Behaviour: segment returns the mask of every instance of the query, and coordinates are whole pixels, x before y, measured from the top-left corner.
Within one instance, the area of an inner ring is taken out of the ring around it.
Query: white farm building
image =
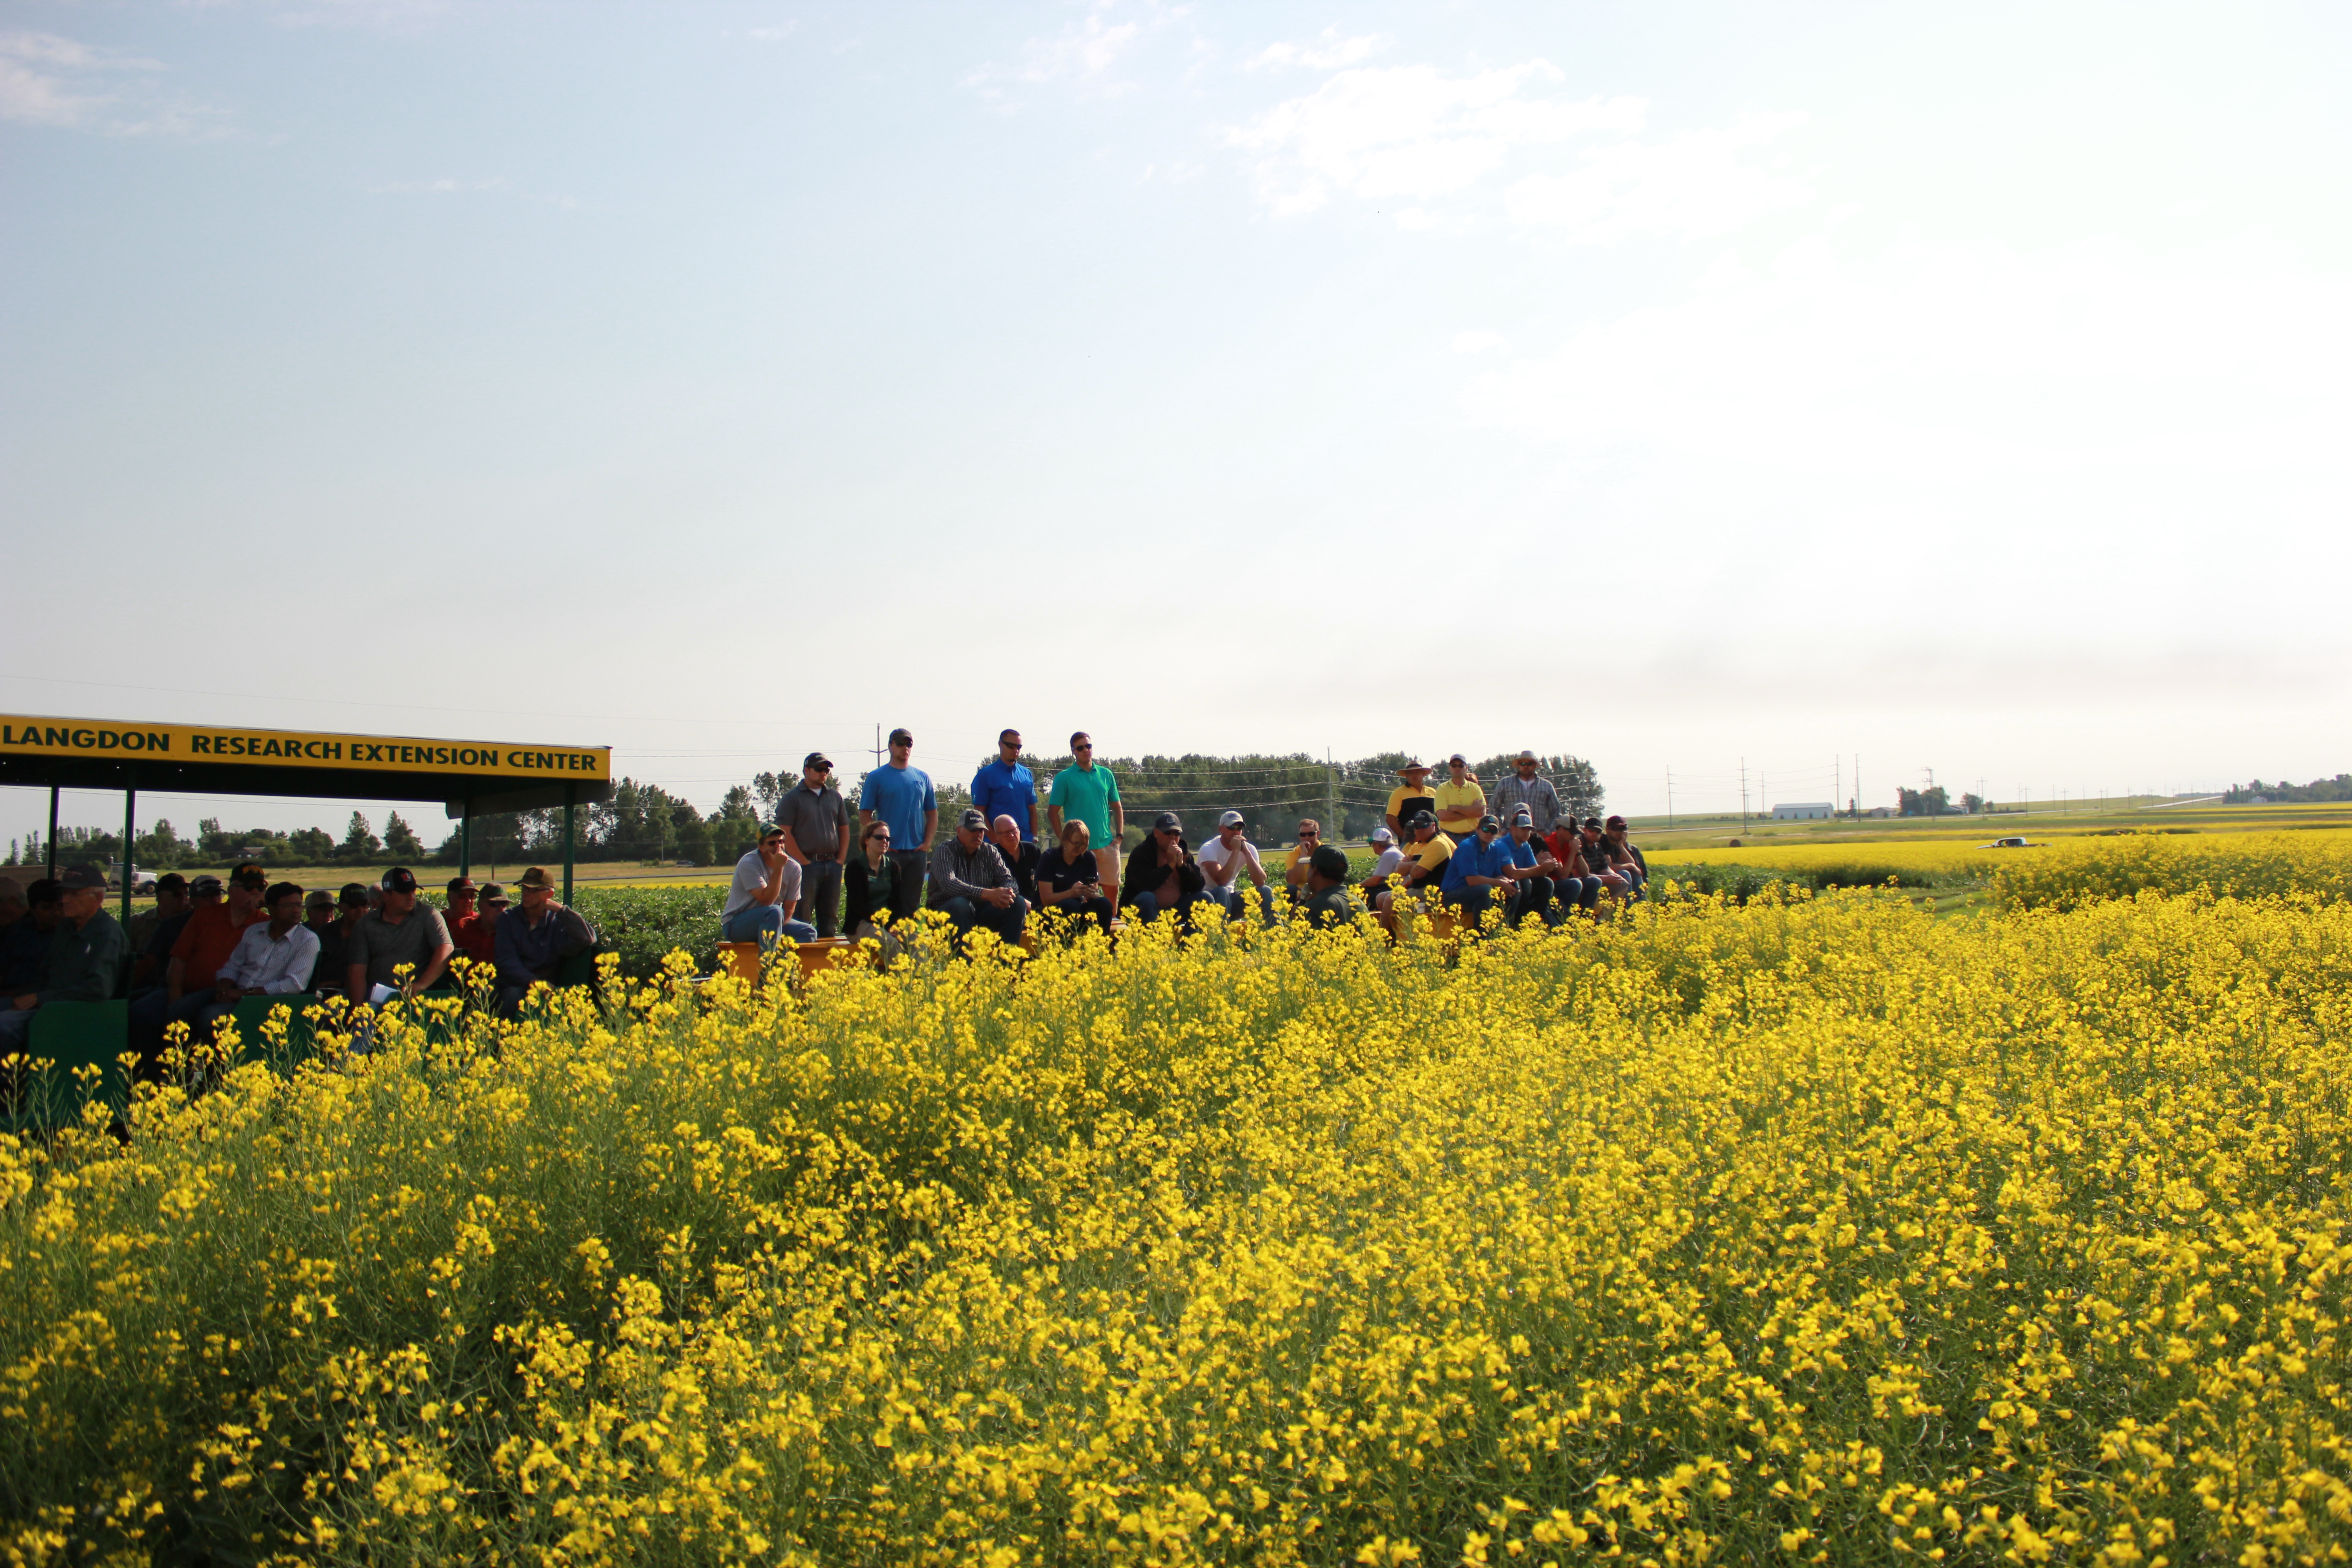
[[[1770,808],[1771,820],[1799,820],[1829,819],[1833,814],[1834,807],[1831,802],[1777,804]]]

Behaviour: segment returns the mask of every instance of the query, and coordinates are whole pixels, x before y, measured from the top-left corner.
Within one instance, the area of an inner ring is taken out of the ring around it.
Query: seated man
[[[368,889],[359,882],[346,883],[332,900],[332,918],[323,922],[310,921],[322,944],[312,988],[322,994],[341,994],[345,991],[345,966],[343,959],[351,930],[369,910]]]
[[[53,1002],[102,1002],[113,996],[128,942],[121,928],[104,910],[107,884],[102,871],[89,865],[69,867],[57,882],[58,920],[48,946],[44,972],[37,984],[14,995],[0,1015],[0,1056],[21,1054],[26,1047],[36,1010]]]
[[[801,943],[817,940],[814,924],[794,918],[801,888],[801,866],[785,851],[786,828],[778,823],[764,826],[759,843],[738,861],[722,911],[721,942],[755,942],[771,948],[781,934]]]
[[[1203,878],[1203,896],[1219,905],[1229,919],[1244,914],[1240,884],[1245,879],[1255,886],[1264,917],[1271,924],[1274,912],[1273,889],[1255,846],[1244,837],[1244,820],[1239,811],[1228,810],[1221,816],[1217,835],[1202,847],[1195,859]]]
[[[24,892],[22,911],[0,936],[0,994],[13,994],[33,989],[43,982],[47,973],[47,954],[63,921],[63,891],[59,881],[43,878],[33,881]]]
[[[1355,908],[1349,896],[1347,882],[1349,868],[1346,854],[1335,847],[1324,846],[1316,849],[1308,863],[1308,877],[1303,911],[1308,925],[1320,929],[1348,925],[1355,918]]]
[[[478,891],[470,876],[459,875],[446,883],[446,904],[444,918],[459,954],[472,963],[495,963],[495,917],[486,918],[477,910]]]
[[[245,927],[236,948],[219,972],[209,1004],[194,1021],[192,1038],[209,1039],[216,1019],[233,1012],[237,1003],[247,997],[264,994],[290,996],[310,988],[320,952],[318,934],[301,922],[303,891],[293,882],[280,882],[269,888],[264,897],[267,920]]]
[[[205,878],[198,878],[191,889],[198,895],[188,920],[173,944],[164,970],[163,988],[133,998],[130,1010],[130,1042],[139,1054],[141,1073],[151,1076],[157,1070],[170,1025],[179,1022],[194,1031],[214,1003],[219,973],[239,945],[247,927],[268,920],[262,904],[269,884],[263,868],[248,861],[235,867],[227,881],[226,902],[212,902]]]
[[[440,982],[456,950],[440,912],[418,902],[418,883],[411,870],[396,867],[386,871],[379,885],[380,903],[353,924],[346,939],[343,956],[345,986],[353,1003],[369,1003],[378,986],[408,997],[422,993]],[[404,981],[397,973],[404,965],[410,973]]]
[[[1463,919],[1475,929],[1496,904],[1498,891],[1507,898],[1512,879],[1508,874],[1514,864],[1508,847],[1501,840],[1499,822],[1490,815],[1478,818],[1474,837],[1457,848],[1442,874],[1441,895],[1445,904],[1457,910]]]
[[[152,942],[160,925],[173,917],[184,912],[189,907],[186,879],[176,872],[166,872],[154,882],[155,904],[122,921],[130,951],[134,956],[134,966]],[[133,987],[139,984],[134,967]]]
[[[134,1000],[163,984],[174,945],[198,909],[217,907],[223,901],[224,889],[219,879],[203,874],[191,881],[172,872],[168,878],[178,880],[178,889],[167,899],[163,879],[158,881],[158,909],[170,910],[163,918],[150,924],[143,939],[138,935],[139,918],[127,929],[134,956],[128,993]]]
[[[1016,891],[1034,907],[1037,900],[1036,871],[1041,858],[1039,847],[1034,841],[1024,841],[1017,821],[1011,815],[998,815],[991,826],[991,838],[1013,876]]]
[[[1092,851],[1090,829],[1083,819],[1074,816],[1063,820],[1059,846],[1038,863],[1036,884],[1040,909],[1058,911],[1079,921],[1094,917],[1107,934],[1110,931],[1116,911],[1101,886],[1099,865]]]
[[[1029,908],[1026,900],[1021,896],[1002,855],[987,837],[988,819],[977,809],[965,809],[954,834],[936,848],[931,860],[929,891],[932,906],[943,910],[954,923],[960,940],[976,924],[985,927],[1008,944],[1018,943]]]
[[[1547,871],[1555,883],[1555,897],[1563,914],[1572,906],[1595,914],[1603,887],[1601,879],[1588,872],[1580,831],[1573,821],[1564,817],[1546,844],[1554,868]],[[1543,853],[1539,851],[1539,864],[1543,862]]]
[[[1129,855],[1120,881],[1120,907],[1134,910],[1140,920],[1149,923],[1161,912],[1172,911],[1181,919],[1189,919],[1193,905],[1201,900],[1206,880],[1183,837],[1181,820],[1173,812],[1159,813],[1152,829]]]
[[[1622,816],[1612,815],[1607,818],[1602,834],[1602,843],[1608,853],[1612,868],[1627,881],[1631,897],[1637,900],[1644,898],[1647,878],[1646,858],[1639,848],[1629,842],[1627,820]]]
[[[521,900],[520,909],[506,909],[503,894],[499,897],[500,909],[489,917],[494,921],[497,983],[495,1004],[499,1012],[511,1017],[533,983],[556,984],[566,959],[595,946],[597,934],[583,917],[556,900],[554,879],[543,868],[531,867],[516,882]]]
[[[1529,911],[1538,914],[1548,925],[1558,925],[1561,913],[1554,905],[1555,884],[1545,864],[1549,857],[1538,849],[1532,810],[1523,805],[1514,809],[1504,843],[1512,858],[1512,868],[1506,873],[1514,889],[1505,914],[1507,922],[1516,927]]]
[[[1319,822],[1311,818],[1302,818],[1297,826],[1297,841],[1287,853],[1286,867],[1286,883],[1294,900],[1304,898],[1311,877],[1311,859],[1315,850],[1322,845]]]
[[[1404,858],[1394,834],[1385,826],[1374,828],[1370,837],[1370,844],[1375,858],[1371,872],[1360,885],[1369,900],[1376,901],[1381,894],[1389,890],[1389,878],[1399,870]]]
[[[1580,826],[1580,840],[1584,860],[1589,873],[1600,879],[1608,896],[1621,901],[1630,897],[1633,884],[1613,864],[1610,848],[1603,837],[1601,820],[1597,816],[1588,816]]]
[[[1434,812],[1425,808],[1415,811],[1410,819],[1411,840],[1403,848],[1400,871],[1390,879],[1390,888],[1377,896],[1376,907],[1382,910],[1394,910],[1402,898],[1406,909],[1419,908],[1419,897],[1424,890],[1442,892],[1442,878],[1457,847],[1450,837],[1437,830]]]

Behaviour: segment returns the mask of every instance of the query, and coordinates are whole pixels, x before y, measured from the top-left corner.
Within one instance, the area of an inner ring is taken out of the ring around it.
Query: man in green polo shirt
[[[1118,895],[1119,856],[1124,826],[1124,809],[1112,770],[1095,763],[1090,735],[1081,731],[1070,736],[1070,747],[1076,764],[1055,774],[1048,797],[1048,826],[1057,839],[1065,818],[1087,823],[1105,895],[1116,906]]]
[[[39,988],[0,1004],[0,1056],[23,1051],[36,1011],[51,1003],[106,1001],[114,994],[128,948],[124,931],[104,909],[107,883],[102,873],[89,865],[68,868],[61,878],[61,917],[47,953],[44,979]]]
[[[1348,881],[1350,868],[1346,854],[1333,846],[1323,846],[1316,849],[1308,861],[1307,893],[1302,910],[1309,925],[1319,929],[1347,925],[1354,919],[1355,910],[1349,897]]]

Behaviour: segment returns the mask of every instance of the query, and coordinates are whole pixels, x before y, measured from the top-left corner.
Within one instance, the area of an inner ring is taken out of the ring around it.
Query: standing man
[[[367,1004],[374,985],[389,986],[406,997],[420,994],[441,980],[456,950],[440,912],[418,903],[418,881],[407,868],[388,868],[379,885],[381,902],[350,928],[343,955],[346,991],[354,1004]],[[411,969],[404,982],[395,973],[404,964]]]
[[[21,1053],[26,1048],[36,1010],[52,1002],[100,1002],[112,996],[128,942],[120,925],[104,910],[107,885],[103,872],[89,865],[68,867],[58,880],[60,920],[47,951],[45,972],[37,987],[14,996],[6,1011],[0,1011],[0,1055]]]
[[[721,942],[758,942],[769,947],[780,932],[801,943],[815,940],[814,927],[793,917],[800,893],[801,868],[784,850],[785,830],[780,824],[764,826],[759,844],[739,859],[722,910]]]
[[[849,807],[832,782],[833,763],[822,752],[813,752],[803,758],[802,781],[776,805],[776,822],[785,830],[784,849],[801,867],[801,888],[795,913],[802,923],[812,924],[819,939],[836,936],[845,861],[854,837]]]
[[[1034,775],[1019,760],[1024,740],[1017,730],[1008,729],[1000,733],[998,757],[977,771],[971,785],[971,805],[992,823],[1000,815],[1013,817],[1022,842],[1034,847],[1038,836],[1040,809]]]
[[[1457,752],[1448,759],[1449,777],[1434,788],[1439,831],[1465,845],[1476,834],[1481,818],[1487,815],[1486,795],[1475,777],[1469,773],[1465,757]]]
[[[1396,771],[1405,782],[1391,793],[1387,804],[1384,821],[1392,835],[1407,835],[1407,821],[1419,802],[1433,812],[1435,808],[1435,795],[1428,786],[1429,768],[1413,757]]]
[[[1513,774],[1499,782],[1492,798],[1495,813],[1507,823],[1520,808],[1529,812],[1536,838],[1549,838],[1564,809],[1554,784],[1538,772],[1538,759],[1531,750],[1523,750],[1513,762]]]
[[[944,910],[953,922],[960,939],[976,924],[992,931],[1006,944],[1018,944],[1029,908],[997,847],[988,838],[988,824],[977,808],[963,811],[956,832],[935,852],[930,868],[932,906]]]
[[[595,945],[596,934],[583,918],[556,900],[554,880],[543,868],[532,867],[526,870],[515,884],[521,896],[521,908],[507,910],[495,919],[497,980],[495,1005],[500,1012],[510,1016],[533,983],[555,984],[565,960]]]
[[[937,796],[928,774],[909,765],[913,742],[910,731],[899,727],[889,735],[890,761],[866,774],[859,802],[861,826],[879,820],[890,827],[892,847],[888,853],[898,868],[891,909],[894,920],[908,919],[919,909],[938,822]]]
[[[1081,731],[1072,733],[1069,743],[1076,766],[1060,771],[1053,780],[1048,799],[1049,828],[1057,837],[1066,818],[1086,822],[1106,894],[1116,905],[1119,900],[1119,849],[1123,841],[1124,809],[1112,771],[1096,763],[1090,734]]]
[[[1239,886],[1244,877],[1255,885],[1265,921],[1272,923],[1274,902],[1272,888],[1256,847],[1244,837],[1244,818],[1237,810],[1228,810],[1221,816],[1217,836],[1201,847],[1196,858],[1204,880],[1203,895],[1222,908],[1229,919],[1242,913]]]

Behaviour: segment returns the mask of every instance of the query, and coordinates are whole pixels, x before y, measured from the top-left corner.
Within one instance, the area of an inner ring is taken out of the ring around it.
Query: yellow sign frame
[[[464,742],[428,738],[70,718],[21,717],[0,719],[0,756],[119,760],[157,759],[176,763],[350,770],[362,773],[455,774],[499,781],[609,783],[612,748],[501,742]]]

